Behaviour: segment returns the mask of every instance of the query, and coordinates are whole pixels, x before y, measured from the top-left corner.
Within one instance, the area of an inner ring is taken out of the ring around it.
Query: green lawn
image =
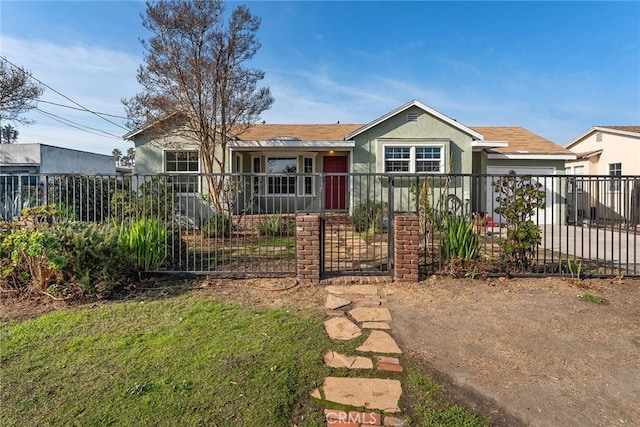
[[[325,375],[321,355],[330,344],[323,334],[322,319],[289,314],[282,310],[266,310],[254,311],[204,298],[184,295],[160,301],[118,303],[98,308],[49,314],[32,321],[10,324],[0,328],[0,363],[2,391],[0,398],[0,425],[55,425],[70,424],[93,425],[218,425],[267,426],[292,425],[296,403],[304,403],[312,413],[304,416],[308,425],[321,425],[322,413],[306,396]]]
[[[252,309],[189,293],[155,300],[141,300],[108,304],[100,307],[57,312],[27,321],[11,322],[0,327],[0,426],[45,425],[232,426],[325,426],[322,408],[308,394],[331,372],[322,365],[322,354],[329,348],[352,355],[366,337],[344,343],[331,343],[323,332],[321,315],[291,314],[284,309]],[[408,374],[392,374],[403,382],[403,401],[414,408],[407,415],[413,425],[437,426],[484,425],[475,416],[445,400],[436,391],[436,384],[415,365],[409,364]],[[373,375],[339,369],[333,375]]]

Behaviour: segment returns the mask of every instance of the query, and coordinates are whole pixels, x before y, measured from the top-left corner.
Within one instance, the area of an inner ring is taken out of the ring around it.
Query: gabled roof
[[[455,120],[435,110],[416,100],[413,100],[401,106],[378,118],[373,121],[346,135],[345,140],[352,139],[356,136],[374,127],[392,117],[406,110],[411,107],[416,107],[454,127],[476,139],[483,139],[483,136],[475,131],[459,123]]]
[[[592,127],[588,130],[573,140],[568,144],[564,147],[569,148],[577,143],[587,136],[595,132],[606,132],[620,135],[633,137],[640,138],[640,126],[596,126]]]
[[[250,127],[238,137],[242,141],[264,141],[282,138],[294,138],[303,141],[344,141],[345,135],[361,127],[361,124],[257,124]]]
[[[569,156],[575,159],[575,154],[569,150],[526,129],[521,127],[472,127],[472,129],[481,134],[488,140],[503,141],[508,141],[508,147],[499,147],[488,150],[490,154],[495,154],[509,156],[520,156],[525,157],[555,155]]]

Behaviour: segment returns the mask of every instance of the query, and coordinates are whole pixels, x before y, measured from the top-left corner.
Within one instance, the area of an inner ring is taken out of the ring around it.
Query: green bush
[[[286,219],[281,215],[275,215],[273,216],[263,216],[259,219],[258,226],[258,231],[260,235],[265,236],[270,236],[292,234],[294,230],[295,223]]]
[[[2,243],[2,252],[8,254],[9,258],[3,259],[2,277],[12,287],[17,289],[26,288],[31,291],[37,293],[47,292],[50,286],[56,286],[62,280],[62,269],[66,264],[66,260],[61,250],[59,239],[48,229],[39,230],[33,229],[17,229],[10,232],[4,239]]]
[[[215,214],[207,220],[202,226],[202,232],[204,236],[211,237],[228,237],[231,235],[232,227],[232,223],[230,217],[224,214]]]
[[[178,200],[173,186],[168,177],[159,177],[153,177],[149,180],[143,182],[135,189],[130,188],[130,178],[126,178],[119,188],[113,192],[110,202],[111,208],[111,215],[118,220],[126,219],[151,218],[170,218],[178,205]]]
[[[442,236],[441,255],[443,259],[448,260],[459,259],[465,261],[473,259],[478,255],[478,236],[473,229],[473,223],[464,217],[447,217],[444,222],[443,232]]]
[[[115,227],[110,224],[98,224],[82,222],[65,222],[54,225],[53,230],[58,237],[64,255],[67,260],[66,275],[69,280],[77,281],[85,294],[101,297],[109,297],[128,277],[132,271],[130,259],[118,240],[118,235]]]
[[[122,248],[130,257],[134,267],[138,272],[155,271],[160,269],[163,265],[166,258],[166,226],[155,218],[142,218],[131,222],[118,225],[116,224],[118,240]]]
[[[357,232],[378,232],[384,229],[385,219],[387,212],[387,204],[382,202],[367,201],[356,206],[353,213],[353,219],[354,227]]]
[[[540,229],[532,219],[538,209],[545,209],[545,194],[540,183],[536,182],[529,176],[516,176],[515,171],[510,171],[508,175],[500,178],[493,183],[494,191],[499,194],[495,201],[500,205],[494,211],[503,216],[507,223],[507,233],[506,238],[500,242],[506,263],[515,269],[526,270],[530,267],[537,247],[541,242],[542,235]]]

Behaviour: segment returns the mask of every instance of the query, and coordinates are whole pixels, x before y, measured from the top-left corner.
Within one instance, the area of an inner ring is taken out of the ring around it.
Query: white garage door
[[[537,216],[534,216],[533,221],[539,224],[552,224],[559,221],[559,213],[553,203],[554,197],[554,193],[558,191],[557,187],[558,183],[556,179],[549,177],[546,178],[538,176],[545,175],[555,175],[555,168],[543,167],[528,167],[526,168],[487,166],[487,174],[492,175],[499,175],[508,174],[510,170],[514,170],[518,175],[530,175],[534,181],[541,183],[546,194],[545,199],[546,209],[539,211]],[[494,193],[491,183],[496,179],[489,176],[486,188],[486,210],[495,223],[505,223],[504,219],[493,211],[499,206],[495,200],[498,194]]]

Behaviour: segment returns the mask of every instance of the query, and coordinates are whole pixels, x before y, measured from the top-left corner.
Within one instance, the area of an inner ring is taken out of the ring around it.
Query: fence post
[[[296,266],[297,280],[302,283],[319,283],[320,279],[320,260],[321,256],[320,227],[320,217],[318,214],[304,213],[299,213],[296,217]]]
[[[394,267],[393,272],[394,280],[415,281],[419,281],[419,245],[420,241],[419,218],[417,214],[412,213],[408,214],[396,214],[394,217],[393,255],[394,259]]]

